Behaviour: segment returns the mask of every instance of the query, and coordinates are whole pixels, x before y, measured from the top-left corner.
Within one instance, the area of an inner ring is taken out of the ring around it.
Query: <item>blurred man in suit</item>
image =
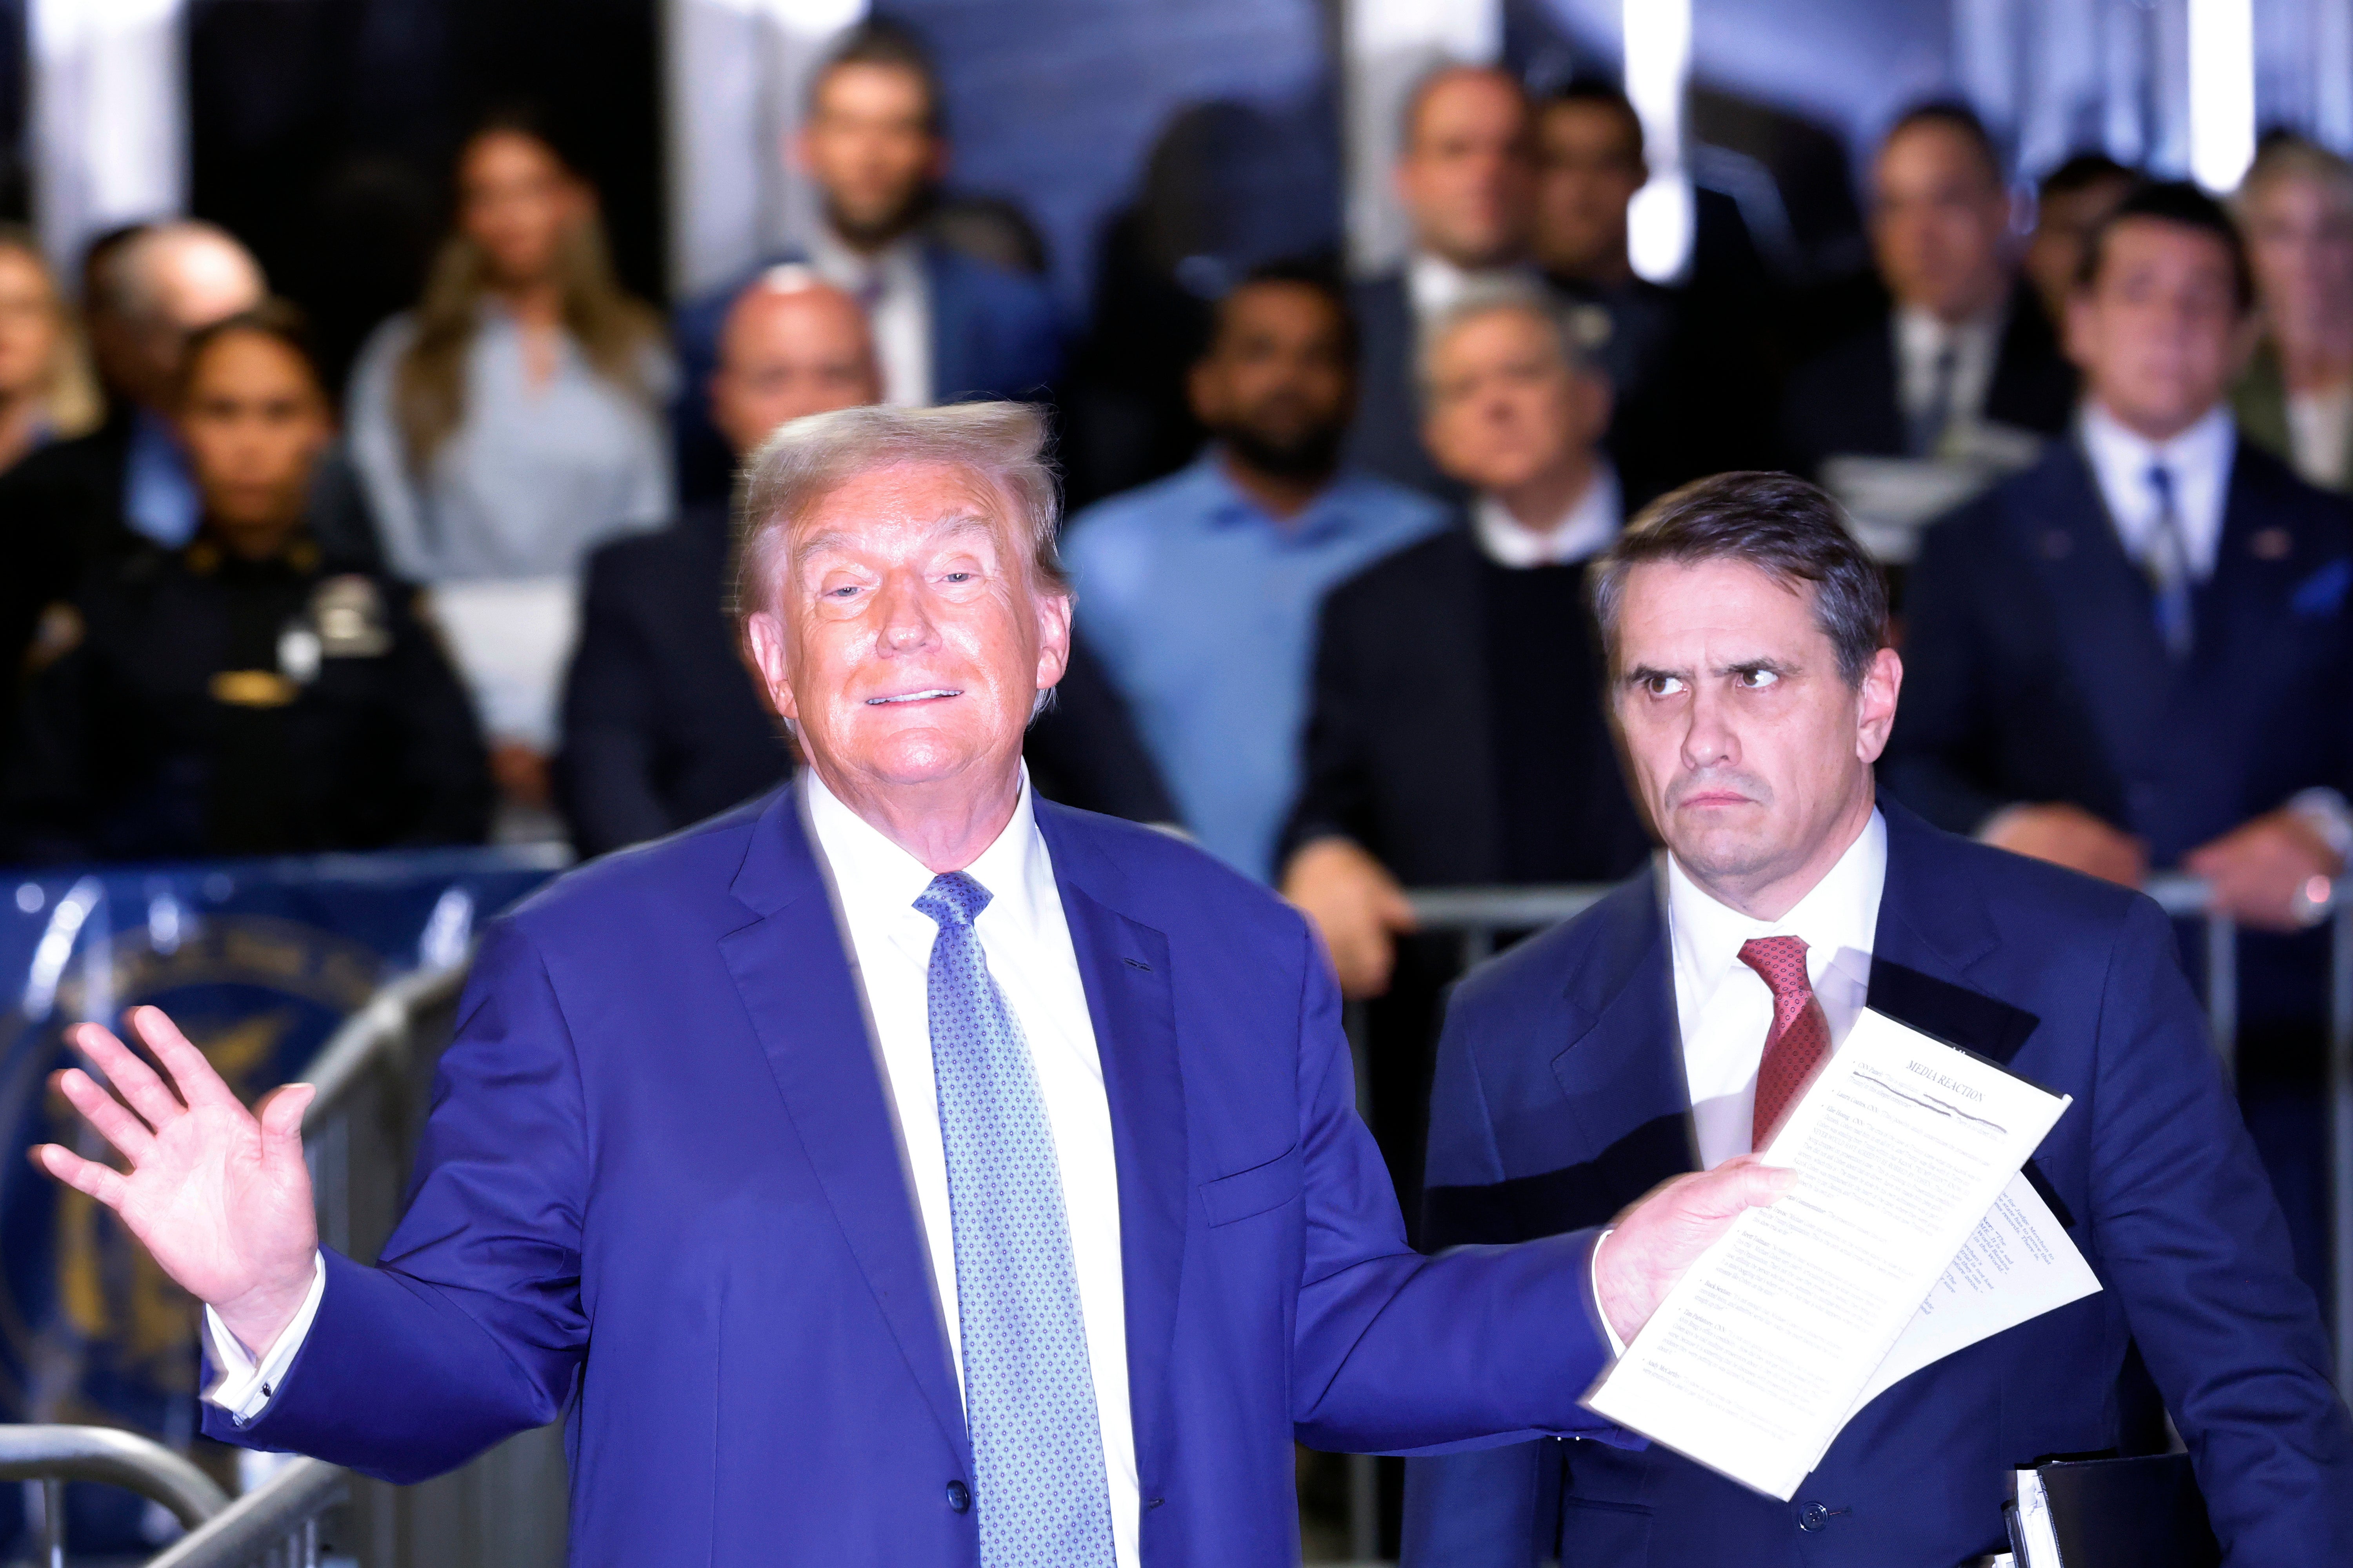
[[[2053,445],[2041,462],[1928,531],[1905,604],[1910,684],[1883,770],[1891,792],[1942,826],[2130,886],[2152,868],[2181,868],[2211,879],[2214,909],[2263,932],[2292,932],[2353,845],[2344,794],[2353,787],[2353,730],[2340,720],[2353,679],[2353,522],[2341,501],[2314,489],[2236,432],[2224,397],[2252,343],[2252,284],[2240,237],[2218,205],[2188,184],[2155,184],[2127,198],[2095,236],[2070,314],[2070,342],[2089,393],[2073,439]],[[2240,1089],[2288,1215],[2306,1278],[2326,1292],[2325,1144],[2317,1083],[2325,946],[2315,933],[2247,935],[2241,942]]]
[[[922,42],[902,25],[878,18],[852,26],[812,77],[805,121],[788,153],[821,189],[825,218],[803,254],[774,257],[761,267],[798,259],[857,300],[870,315],[884,402],[914,407],[979,397],[1041,398],[1061,371],[1062,336],[1057,309],[1040,279],[980,260],[942,243],[924,229],[950,157],[941,83]],[[674,328],[684,379],[676,415],[681,489],[689,500],[724,496],[732,466],[705,398],[721,326],[745,279],[684,306]]]
[[[260,268],[238,241],[214,226],[194,220],[149,225],[111,246],[94,270],[100,291],[93,304],[108,351],[102,359],[115,400],[105,424],[87,436],[49,446],[0,477],[0,665],[16,669],[46,606],[69,599],[88,567],[143,540],[172,550],[188,544],[197,528],[202,505],[173,420],[184,349],[192,332],[260,304],[267,291]]]
[[[1210,852],[1260,880],[1271,879],[1283,817],[1296,791],[1314,618],[1325,590],[1370,561],[1444,526],[1443,509],[1429,498],[1345,467],[1338,455],[1351,408],[1357,345],[1343,293],[1324,271],[1275,263],[1250,273],[1219,303],[1210,342],[1188,379],[1193,408],[1213,441],[1187,469],[1090,507],[1072,520],[1067,552],[1079,595],[1078,629],[1100,654],[1174,795],[1181,821]]]
[[[2073,408],[2075,379],[2030,287],[2015,277],[2006,247],[2010,207],[2000,157],[1975,112],[1958,104],[1935,103],[1901,116],[1883,143],[1872,177],[1871,237],[1874,259],[1891,301],[1879,320],[1795,372],[1786,392],[1783,424],[1794,463],[1810,473],[1833,455],[1936,458],[1980,423],[2048,436],[2063,431]]]
[[[689,502],[670,529],[607,544],[590,558],[579,640],[565,683],[559,789],[577,848],[590,856],[659,837],[767,791],[792,772],[791,746],[760,698],[729,621],[725,585],[732,527],[725,500]],[[708,389],[714,417],[732,451],[746,458],[781,426],[807,415],[878,401],[881,380],[867,321],[855,300],[800,264],[784,264],[765,274],[737,298],[720,339],[720,360]],[[1048,797],[1148,823],[1172,821],[1175,814],[1119,700],[1092,658],[1076,652],[1054,705],[1030,727],[1027,748]]]
[[[1534,181],[1528,106],[1519,81],[1502,69],[1448,65],[1430,74],[1416,88],[1406,104],[1395,183],[1411,229],[1410,249],[1402,266],[1355,286],[1351,301],[1362,341],[1358,396],[1345,451],[1351,464],[1402,484],[1449,498],[1460,492],[1438,469],[1422,441],[1420,404],[1415,376],[1418,335],[1474,278],[1525,267]]]
[[[1586,601],[1586,563],[1617,536],[1621,521],[1620,484],[1600,441],[1610,422],[1610,386],[1557,307],[1539,285],[1493,279],[1471,288],[1430,325],[1422,370],[1428,442],[1444,471],[1473,494],[1454,527],[1388,555],[1331,592],[1318,623],[1301,791],[1285,830],[1282,890],[1317,923],[1346,995],[1370,998],[1371,1121],[1409,1214],[1415,1209],[1439,994],[1458,971],[1456,942],[1414,938],[1404,888],[1614,881],[1640,865],[1651,845],[1623,784],[1600,700],[1601,673]]]
[[[1043,416],[1019,405],[848,409],[798,420],[765,447],[746,478],[739,607],[767,693],[810,759],[798,784],[684,835],[583,868],[492,922],[456,1016],[406,1215],[375,1268],[319,1247],[300,1130],[307,1087],[278,1089],[251,1114],[159,1009],[130,1020],[175,1087],[100,1026],[73,1035],[110,1087],[76,1067],[52,1082],[129,1163],[126,1171],[44,1144],[34,1159],[112,1211],[207,1310],[207,1433],[241,1445],[305,1451],[403,1482],[447,1470],[511,1433],[566,1420],[575,1562],[814,1568],[871,1563],[970,1568],[1284,1568],[1298,1559],[1294,1440],[1356,1452],[1611,1431],[1577,1403],[1606,1356],[1736,1215],[1788,1191],[1788,1175],[1746,1163],[1662,1193],[1613,1232],[1433,1259],[1412,1253],[1362,1124],[1329,970],[1297,911],[1175,837],[1036,801],[1019,764],[1022,731],[1061,671],[1070,620]]]
[[[1620,88],[1608,80],[1578,78],[1554,91],[1535,110],[1535,177],[1531,249],[1546,279],[1570,307],[1570,323],[1609,380],[1614,397],[1608,447],[1631,505],[1694,477],[1747,464],[1755,366],[1739,346],[1755,334],[1755,324],[1712,318],[1687,289],[1661,287],[1635,274],[1629,248],[1628,207],[1649,178],[1641,120]]]
[[[2036,188],[2035,223],[2021,258],[2021,272],[2033,288],[2054,331],[2063,334],[2067,306],[2081,273],[2083,255],[2093,234],[2138,182],[2135,173],[2100,152],[2073,154],[2042,177]]]
[[[1875,794],[1873,766],[1898,718],[1905,667],[1890,647],[1883,581],[1821,492],[1786,475],[1735,474],[1701,481],[1655,504],[1596,571],[1596,602],[1630,778],[1670,853],[1583,916],[1525,943],[1464,982],[1450,1006],[1432,1114],[1427,1245],[1516,1241],[1594,1225],[1656,1184],[1765,1147],[1808,1076],[1840,1047],[1864,1006],[2001,1063],[2073,1101],[2031,1158],[2031,1176],[2104,1289],[1932,1363],[1857,1412],[1785,1503],[1666,1450],[1551,1440],[1413,1463],[1405,1562],[1412,1568],[1518,1568],[1546,1559],[1642,1568],[1803,1563],[1832,1568],[1976,1563],[2007,1545],[2002,1509],[2016,1468],[2057,1454],[2166,1452],[2168,1415],[2186,1443],[2229,1568],[2343,1561],[2353,1552],[2353,1425],[2330,1384],[2327,1342],[2311,1297],[2294,1278],[2285,1226],[2213,1059],[2165,916],[2137,895],[1943,833]]]

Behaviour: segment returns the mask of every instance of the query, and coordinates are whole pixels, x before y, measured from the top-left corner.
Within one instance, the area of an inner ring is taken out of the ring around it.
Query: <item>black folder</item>
[[[2136,1458],[2050,1462],[2020,1474],[2021,1486],[2029,1484],[2029,1474],[2042,1488],[2060,1561],[2047,1563],[2021,1531],[2015,1505],[2008,1510],[2017,1568],[2219,1568],[2221,1557],[2187,1453]]]

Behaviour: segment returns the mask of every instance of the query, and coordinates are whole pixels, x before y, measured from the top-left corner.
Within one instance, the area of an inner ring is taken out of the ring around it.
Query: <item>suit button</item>
[[[1800,1507],[1798,1521],[1801,1529],[1808,1531],[1819,1531],[1825,1528],[1831,1515],[1831,1510],[1821,1501],[1810,1501]]]
[[[966,1512],[970,1509],[972,1499],[969,1488],[960,1479],[952,1479],[945,1486],[945,1499],[952,1510],[959,1514]]]

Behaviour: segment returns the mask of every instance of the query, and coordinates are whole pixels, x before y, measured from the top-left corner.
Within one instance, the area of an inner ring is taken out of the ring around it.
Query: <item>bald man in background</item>
[[[88,567],[145,540],[174,551],[194,538],[201,504],[173,425],[172,407],[185,343],[195,331],[259,305],[268,293],[262,269],[242,245],[218,226],[192,220],[154,224],[113,246],[94,270],[90,313],[103,325],[100,343],[113,403],[105,424],[87,436],[50,446],[15,467],[0,483],[0,662],[14,678],[29,657],[44,661],[65,647],[54,636],[37,642],[36,628],[52,625]]]
[[[556,784],[577,848],[589,856],[658,837],[763,793],[791,774],[794,754],[744,666],[723,598],[733,521],[726,498],[687,501],[670,528],[607,544],[589,560],[579,642],[566,680]],[[866,317],[854,299],[802,265],[773,267],[740,292],[724,320],[708,393],[714,424],[738,461],[749,457],[780,426],[806,416],[881,401],[883,384]],[[1077,805],[1148,821],[1173,821],[1175,813],[1104,676],[1091,661],[1074,660],[1054,713],[1033,728],[1029,741],[1042,792]]]

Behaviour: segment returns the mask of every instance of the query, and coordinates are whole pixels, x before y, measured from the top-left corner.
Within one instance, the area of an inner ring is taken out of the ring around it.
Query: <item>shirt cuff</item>
[[[2286,809],[2306,822],[2323,839],[2338,860],[2340,871],[2353,865],[2353,809],[2343,794],[2335,789],[2323,786],[2300,791],[2286,803]]]
[[[1625,1342],[1620,1340],[1601,1304],[1599,1277],[1599,1259],[1601,1249],[1614,1231],[1612,1227],[1603,1230],[1596,1240],[1589,1259],[1589,1289],[1594,1302],[1595,1313],[1609,1345],[1612,1360],[1622,1357],[1627,1348]]]
[[[207,1402],[227,1412],[239,1427],[249,1424],[263,1412],[304,1342],[322,1298],[326,1277],[322,1254],[314,1254],[314,1279],[298,1311],[259,1363],[245,1350],[209,1305],[205,1310],[206,1331],[216,1374],[203,1396]]]

